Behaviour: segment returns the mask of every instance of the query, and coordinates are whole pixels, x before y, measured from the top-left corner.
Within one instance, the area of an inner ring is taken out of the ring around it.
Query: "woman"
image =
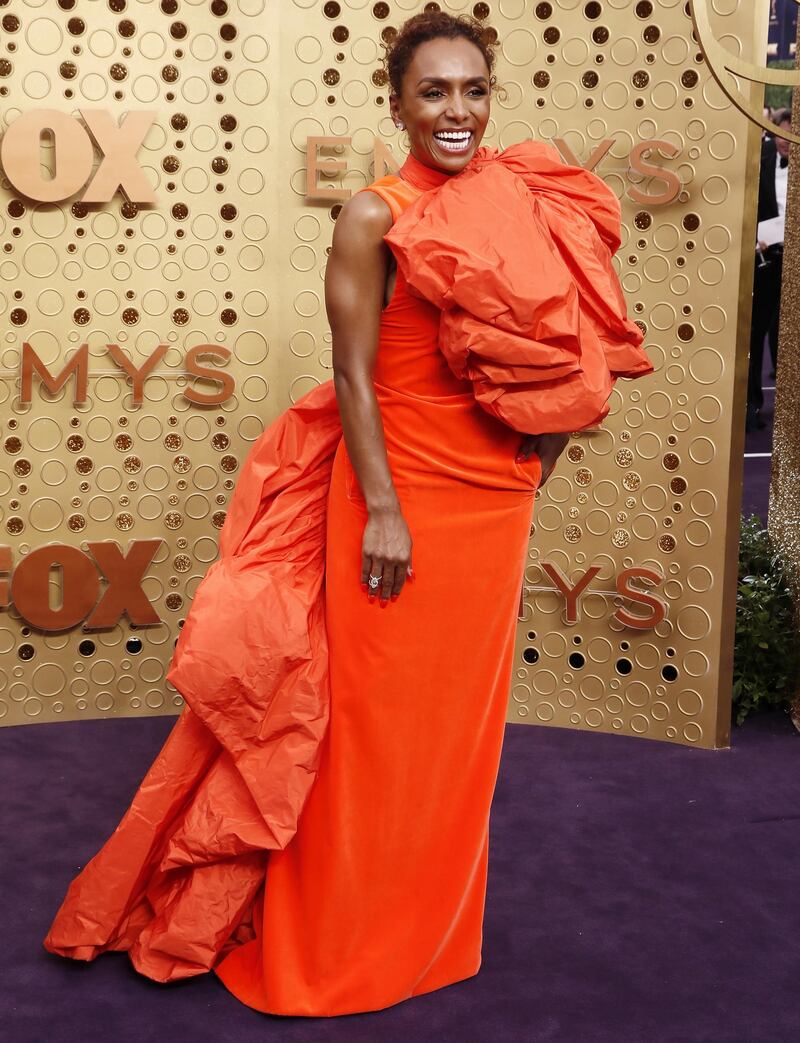
[[[642,332],[624,317],[624,302],[602,241],[589,250],[590,223],[574,239],[587,272],[579,308],[575,280],[558,258],[571,233],[546,227],[547,213],[588,221],[573,204],[602,197],[596,219],[617,247],[618,204],[594,175],[544,159],[542,206],[527,203],[512,164],[489,171],[485,183],[540,232],[534,257],[528,240],[499,247],[509,259],[515,247],[546,288],[498,311],[503,292],[485,266],[494,248],[490,229],[481,272],[470,240],[459,233],[437,253],[437,233],[460,224],[453,187],[464,186],[487,156],[475,155],[489,119],[494,56],[478,22],[436,12],[414,16],[403,25],[388,51],[391,115],[409,134],[411,151],[399,174],[379,179],[348,201],[338,217],[326,274],[326,301],[333,338],[335,403],[324,384],[279,418],[248,455],[221,537],[221,554],[200,585],[168,676],[189,704],[113,837],[73,883],[44,945],[62,955],[89,960],[106,949],[128,949],[138,970],[162,982],[212,969],[240,1001],[267,1014],[326,1016],[377,1010],[476,974],[480,966],[488,851],[488,822],[504,732],[518,605],[535,493],[556,464],[574,420],[601,416],[611,370],[631,376],[651,368],[636,351]],[[518,351],[517,312],[544,337],[532,357]],[[225,625],[246,601],[251,643]],[[319,548],[324,564],[324,631],[317,611],[321,569],[314,564]],[[432,302],[437,281],[443,292],[462,296],[446,310]],[[272,556],[263,587],[249,554]],[[316,697],[327,679],[330,689],[329,721]],[[560,433],[542,434],[542,417],[556,416]],[[530,416],[529,436],[503,418]],[[464,278],[449,271],[461,248]],[[463,360],[465,343],[488,350]],[[263,688],[279,693],[265,706]]]
[[[488,851],[488,817],[499,764],[511,677],[517,611],[536,489],[547,479],[568,439],[564,432],[525,437],[480,407],[469,384],[455,375],[439,347],[440,311],[411,292],[383,238],[408,205],[463,170],[477,151],[489,120],[493,57],[478,23],[437,12],[415,16],[403,25],[388,54],[391,116],[410,138],[410,154],[398,176],[384,177],[348,200],[337,219],[326,274],[326,300],[333,341],[334,380],[344,435],[335,455],[328,504],[326,599],[330,653],[331,717],[319,774],[292,843],[269,857],[260,937],[228,954],[215,971],[242,1001],[263,1011],[286,1014],[330,1015],[379,1009],[476,974],[480,966]]]
[[[407,292],[383,240],[399,207],[421,190],[402,195],[390,184],[352,196],[338,216],[326,273],[326,300],[333,339],[334,379],[344,435],[334,460],[329,501],[326,586],[332,713],[319,773],[292,844],[270,856],[264,895],[263,936],[229,955],[215,970],[242,1002],[272,1013],[328,1015],[378,1009],[475,974],[479,966],[488,851],[488,808],[496,777],[509,691],[516,617],[535,491],[568,440],[563,434],[525,440],[481,409],[467,384],[452,373],[438,346],[439,309]],[[402,170],[436,180],[458,174],[479,146],[490,115],[491,54],[473,25],[437,13],[414,17],[402,28],[389,57],[392,116],[408,132],[415,164]],[[464,147],[440,139],[469,133]]]

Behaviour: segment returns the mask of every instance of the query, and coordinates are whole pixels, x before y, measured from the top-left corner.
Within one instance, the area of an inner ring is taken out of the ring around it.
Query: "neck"
[[[409,153],[399,172],[399,176],[413,186],[424,191],[437,187],[449,179],[452,175],[421,162]]]

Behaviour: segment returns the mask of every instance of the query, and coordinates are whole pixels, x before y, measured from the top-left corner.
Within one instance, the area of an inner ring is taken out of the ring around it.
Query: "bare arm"
[[[345,442],[369,510],[397,508],[398,504],[386,454],[382,423],[372,381],[372,376],[377,350],[381,309],[387,272],[386,247],[382,238],[392,224],[388,206],[374,193],[358,193],[347,202],[337,219],[325,275],[325,301],[333,342],[334,383],[342,419]]]
[[[364,587],[370,574],[383,577],[380,589],[382,606],[399,595],[411,564],[411,540],[394,486],[386,452],[383,427],[372,379],[378,344],[381,312],[387,274],[388,248],[382,240],[392,223],[389,207],[374,193],[362,192],[348,200],[337,219],[325,277],[325,302],[333,340],[334,382],[347,451],[366,502],[368,517],[362,547],[361,582]]]

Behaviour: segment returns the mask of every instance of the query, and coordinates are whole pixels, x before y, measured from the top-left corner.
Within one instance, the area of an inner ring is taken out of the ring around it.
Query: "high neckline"
[[[399,176],[415,187],[425,191],[438,187],[454,175],[445,172],[426,165],[415,158],[410,152],[399,170]]]

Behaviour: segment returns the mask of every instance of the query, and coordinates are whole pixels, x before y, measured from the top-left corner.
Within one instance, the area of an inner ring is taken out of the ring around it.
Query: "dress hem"
[[[419,996],[434,992],[470,979],[480,972],[482,962],[479,963],[476,969],[459,977],[434,984],[429,984],[404,996],[377,1007],[361,1007],[331,1012],[279,1011],[258,1006],[245,999],[231,988],[217,968],[212,968],[213,972],[231,995],[244,1005],[262,1014],[278,1017],[330,1018],[358,1014],[375,1013],[386,1010]]]

